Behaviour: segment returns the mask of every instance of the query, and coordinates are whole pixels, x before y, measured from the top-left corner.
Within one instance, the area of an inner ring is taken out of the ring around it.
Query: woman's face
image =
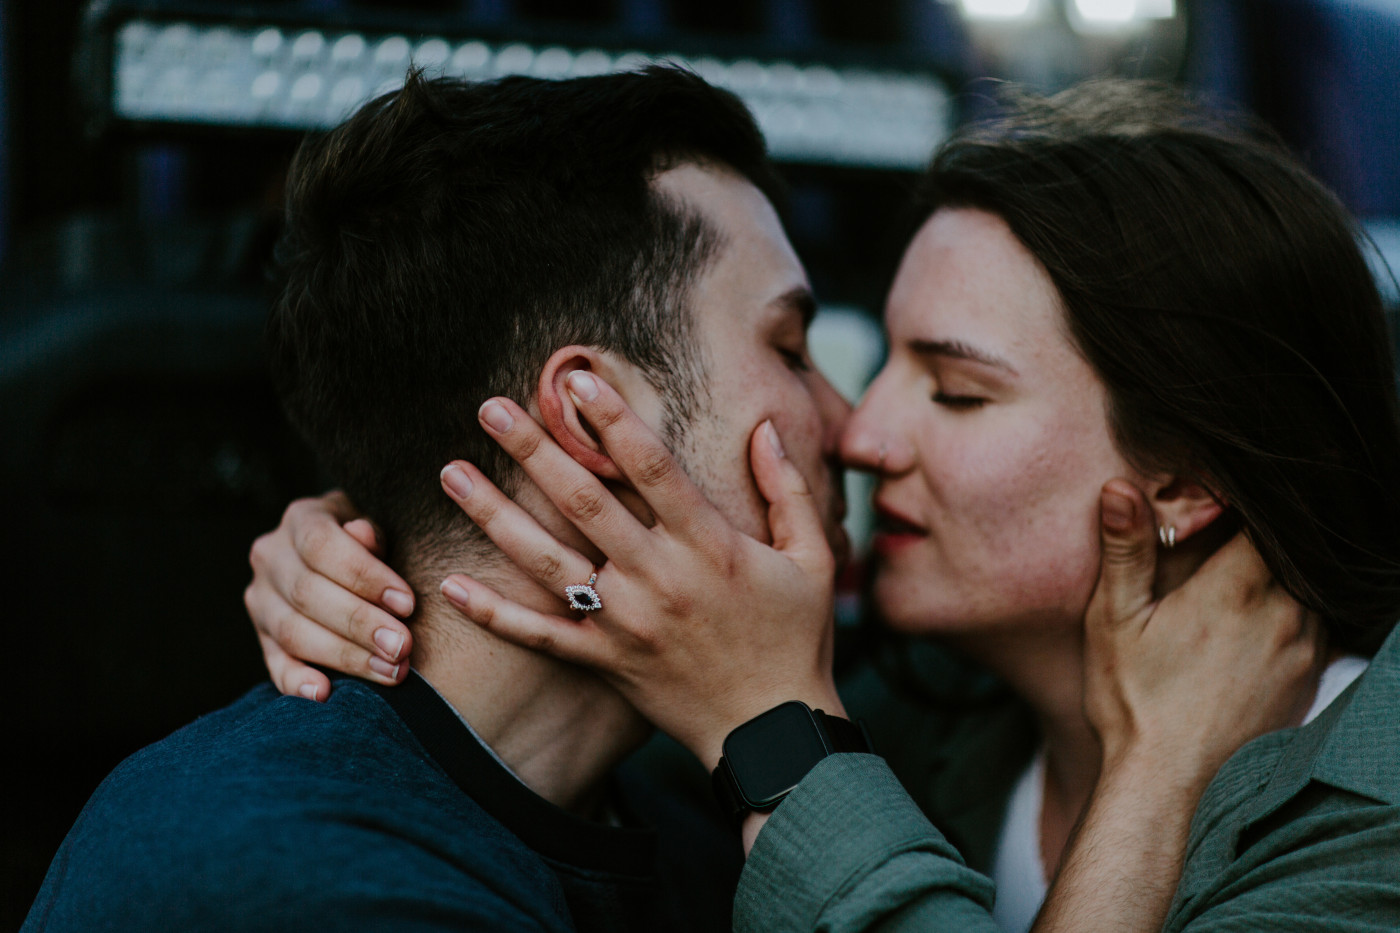
[[[852,417],[842,441],[842,455],[849,465],[878,474],[875,597],[890,625],[904,632],[969,633],[1032,626],[1078,627],[1097,577],[1099,561],[1098,506],[1101,485],[1116,476],[1138,479],[1111,441],[1104,386],[1070,343],[1056,291],[1047,274],[999,217],[979,210],[945,208],[925,223],[907,250],[889,296],[886,317],[891,356]]]

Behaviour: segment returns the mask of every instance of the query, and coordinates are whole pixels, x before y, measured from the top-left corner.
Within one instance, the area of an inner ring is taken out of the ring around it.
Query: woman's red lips
[[[882,534],[911,535],[926,535],[926,531],[913,521],[886,506],[876,503],[875,507],[876,515],[876,532]]]
[[[875,532],[872,538],[872,547],[878,555],[887,556],[926,537],[927,531],[901,514],[876,502],[875,508],[876,514]]]

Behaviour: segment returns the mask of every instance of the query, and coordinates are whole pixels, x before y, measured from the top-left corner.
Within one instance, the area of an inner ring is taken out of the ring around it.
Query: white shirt
[[[1045,751],[1042,746],[1018,781],[1009,800],[991,874],[996,886],[996,899],[993,911],[993,918],[1005,933],[1026,933],[1031,927],[1048,891],[1048,879],[1041,857],[1040,830],[1044,791]],[[1322,673],[1314,700],[1302,723],[1311,722],[1366,670],[1370,660],[1360,656],[1346,655],[1334,660]]]

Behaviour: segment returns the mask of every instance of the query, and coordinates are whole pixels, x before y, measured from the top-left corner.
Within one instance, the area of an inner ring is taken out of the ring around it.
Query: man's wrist
[[[750,812],[769,812],[781,803],[823,759],[839,753],[869,753],[872,749],[867,735],[860,725],[797,701],[787,701],[762,713],[733,730],[723,743],[723,754],[712,774],[714,791],[723,808],[741,823]]]
[[[1105,757],[1096,789],[1096,796],[1106,792],[1132,794],[1155,808],[1166,810],[1178,805],[1178,801],[1191,801],[1188,812],[1194,811],[1194,805],[1219,768],[1199,754],[1143,742],[1128,745]]]

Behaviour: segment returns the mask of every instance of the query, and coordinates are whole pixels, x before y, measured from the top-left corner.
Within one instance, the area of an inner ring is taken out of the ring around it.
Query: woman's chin
[[[915,586],[900,574],[881,569],[877,574],[871,593],[878,616],[885,628],[900,634],[911,635],[931,635],[957,631],[967,628],[968,612],[956,612],[956,607],[950,606],[944,600],[921,600],[916,597],[922,592],[927,592],[928,582],[926,577]]]

